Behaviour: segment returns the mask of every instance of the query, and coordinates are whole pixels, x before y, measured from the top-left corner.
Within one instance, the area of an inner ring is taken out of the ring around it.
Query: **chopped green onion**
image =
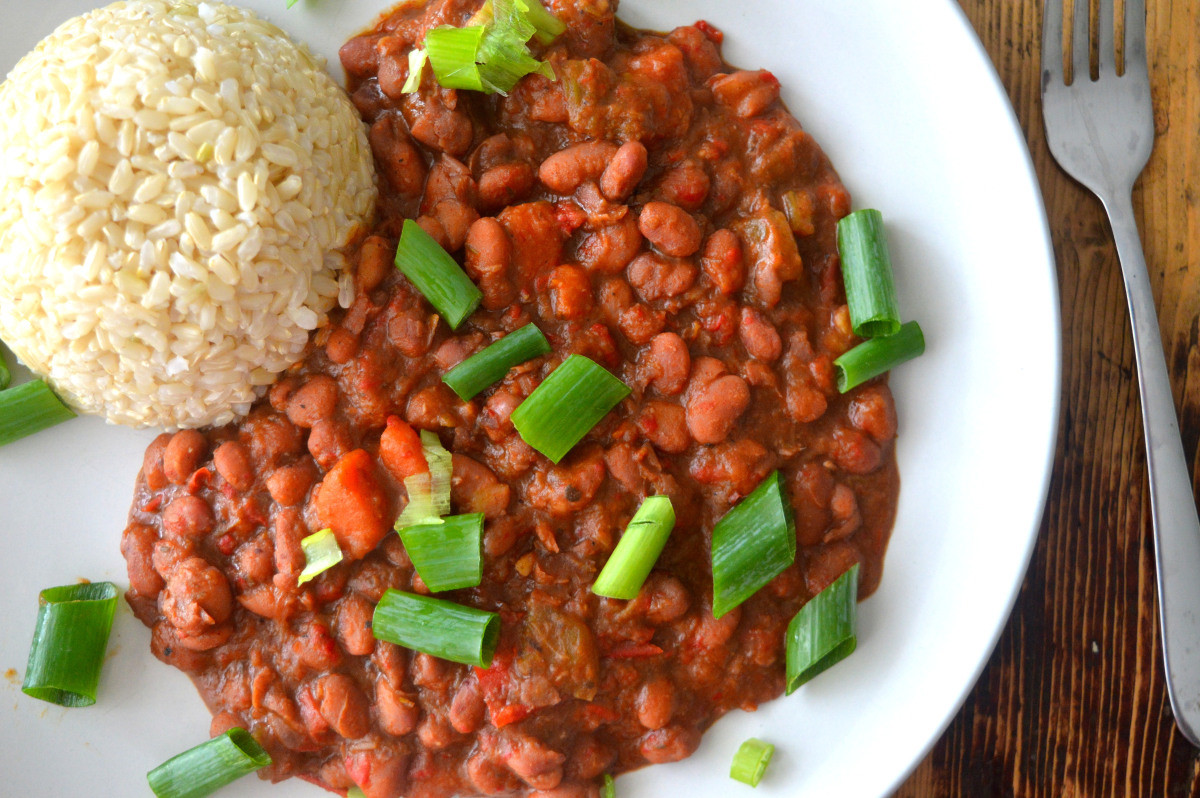
[[[38,615],[22,689],[29,696],[66,707],[82,707],[94,704],[118,598],[118,589],[110,582],[76,584],[46,589],[40,592]]]
[[[775,746],[755,738],[751,738],[742,743],[732,761],[730,771],[730,777],[752,787],[757,787],[775,751]]]
[[[20,385],[0,391],[0,447],[74,417],[75,413],[60,400],[43,380],[35,379]]]
[[[297,585],[306,583],[343,560],[343,554],[331,529],[327,528],[301,539],[301,546],[306,559],[306,564],[298,579]]]
[[[493,0],[492,7],[493,20],[485,28],[485,35],[480,43],[478,55],[480,77],[485,91],[504,94],[511,90],[523,76],[536,72],[552,80],[555,76],[552,67],[547,63],[538,61],[528,50],[527,43],[539,30],[529,19],[526,13],[518,4],[521,0]]]
[[[477,353],[460,362],[443,376],[442,381],[454,390],[464,401],[468,401],[484,389],[503,378],[510,368],[551,351],[550,344],[537,326],[530,323],[496,341]]]
[[[365,793],[358,787],[355,786],[348,788],[346,798],[366,798]]]
[[[585,356],[573,354],[561,363],[511,414],[512,422],[526,443],[557,463],[618,403],[630,393],[630,389],[616,377]]]
[[[675,523],[675,514],[669,496],[652,496],[645,499],[632,518],[614,550],[593,585],[592,591],[598,595],[620,599],[630,600],[636,597],[667,541]]]
[[[429,470],[407,477],[404,481],[409,501],[394,525],[397,531],[412,525],[442,523],[441,518],[451,510],[452,455],[443,447],[436,433],[423,429],[420,433],[423,453]]]
[[[481,91],[483,86],[477,61],[481,42],[486,28],[479,26],[457,28],[441,26],[426,31],[425,46],[429,62],[440,85],[447,88]]]
[[[516,4],[524,13],[526,18],[536,29],[535,36],[539,42],[545,45],[551,44],[556,38],[566,30],[566,25],[546,9],[539,0],[515,0]]]
[[[400,92],[405,94],[412,93],[418,90],[420,85],[425,66],[428,60],[427,51],[421,48],[415,48],[408,53],[408,67],[409,71],[405,82]]]
[[[900,328],[899,311],[896,299],[892,266],[887,247],[882,215],[875,209],[863,209],[850,214],[839,221],[837,228],[837,240],[852,328],[856,335],[866,338],[895,334]]]
[[[781,474],[777,471],[770,474],[748,495],[719,520],[713,528],[711,549],[713,580],[713,616],[718,618],[739,605],[780,573],[794,561],[796,550],[796,535],[791,507],[785,492]]]
[[[901,326],[899,332],[893,335],[874,338],[863,342],[841,355],[834,362],[839,392],[843,393],[897,366],[922,354],[926,348],[923,333],[917,321],[910,321]]]
[[[611,774],[605,773],[603,777],[603,782],[601,790],[601,798],[615,798],[615,782],[613,777]]]
[[[452,329],[456,329],[477,307],[482,297],[481,293],[450,255],[412,219],[405,219],[395,258],[395,265],[446,320]]]
[[[286,7],[287,8],[289,9],[293,7],[300,0],[287,0]]]
[[[500,623],[498,614],[428,597],[389,588],[380,599],[373,614],[372,630],[376,638],[444,659],[485,668],[489,667],[499,638]]]
[[[484,517],[479,513],[446,517],[435,524],[423,524],[404,527],[398,530],[407,552],[421,578],[430,591],[439,592],[480,585],[482,574],[481,542]]]
[[[146,774],[150,788],[158,798],[202,798],[248,774],[270,765],[272,761],[270,756],[247,731],[241,728],[232,728],[224,733],[171,758]]]
[[[4,358],[2,349],[0,351],[0,390],[6,389],[9,385],[11,381],[11,375]]]
[[[405,527],[423,524],[433,524],[442,523],[441,517],[435,508],[433,500],[431,474],[427,471],[404,478],[404,483],[408,497],[408,502],[394,524],[394,528],[397,532]]]
[[[851,654],[856,647],[856,614],[859,565],[855,564],[802,607],[788,624],[785,638],[786,660],[786,693],[790,694],[803,684]]]

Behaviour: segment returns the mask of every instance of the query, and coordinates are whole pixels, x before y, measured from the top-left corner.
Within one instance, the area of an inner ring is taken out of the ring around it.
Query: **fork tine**
[[[1073,29],[1071,45],[1072,61],[1072,83],[1090,80],[1090,0],[1073,0]]]
[[[1125,25],[1125,69],[1127,73],[1132,68],[1139,68],[1144,72],[1147,64],[1146,39],[1146,10],[1144,0],[1126,0]]]
[[[1100,74],[1115,73],[1116,64],[1115,35],[1114,31],[1115,21],[1115,5],[1114,0],[1100,0],[1098,22],[1098,65]]]
[[[1063,9],[1062,0],[1045,0],[1043,19],[1043,36],[1041,53],[1042,71],[1045,76],[1059,83],[1064,83],[1063,34]],[[1044,80],[1044,84],[1049,81]]]

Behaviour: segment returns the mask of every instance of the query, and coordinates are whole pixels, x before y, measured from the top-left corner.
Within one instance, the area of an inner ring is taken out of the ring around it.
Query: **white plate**
[[[726,31],[725,58],[739,66],[769,68],[781,79],[790,108],[827,151],[859,206],[881,207],[888,222],[902,309],[925,328],[929,352],[892,378],[900,412],[901,501],[882,586],[861,608],[859,649],[851,658],[792,696],[750,713],[733,713],[710,730],[696,755],[682,763],[648,768],[618,781],[622,798],[670,794],[717,798],[738,789],[727,777],[730,758],[740,741],[754,734],[777,744],[777,754],[756,796],[883,796],[897,785],[944,729],[983,667],[1009,612],[1033,545],[1048,482],[1057,416],[1060,351],[1053,258],[1039,190],[1018,125],[990,63],[960,9],[952,0],[754,0],[626,0],[621,16],[635,26],[666,29],[704,17]],[[143,448],[152,437],[87,419],[74,421],[0,450],[0,510],[4,543],[0,563],[0,698],[0,766],[7,795],[149,795],[143,774],[164,759],[206,738],[209,716],[186,677],[152,658],[148,631],[121,604],[97,706],[66,711],[25,697],[18,689],[35,620],[38,589],[86,578],[127,583],[118,544]],[[284,0],[243,0],[336,62],[336,47],[384,9],[378,0],[306,0],[287,12]],[[5,0],[0,8],[0,74],[66,17],[97,5],[94,0]],[[295,780],[273,787],[247,778],[222,795],[317,798],[319,789]]]

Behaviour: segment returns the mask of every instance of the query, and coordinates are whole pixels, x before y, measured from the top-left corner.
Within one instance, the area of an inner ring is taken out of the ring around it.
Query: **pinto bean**
[[[173,436],[169,433],[162,433],[155,438],[147,448],[144,455],[142,473],[150,490],[159,491],[166,486],[169,482],[164,470],[164,453],[166,448]]]
[[[369,293],[375,290],[394,269],[394,258],[396,247],[389,239],[378,235],[371,235],[364,240],[359,250],[357,267],[355,272],[356,288],[361,293]]]
[[[648,732],[641,740],[640,749],[642,754],[648,762],[655,764],[678,761],[691,755],[699,746],[701,732],[696,728],[677,726],[669,726],[664,728]]]
[[[599,798],[599,786],[593,783],[579,782],[564,782],[551,789],[541,790],[533,790],[529,792],[529,798]]]
[[[576,260],[589,270],[612,274],[620,273],[640,251],[643,239],[635,219],[630,214],[618,221],[582,236],[576,248]]]
[[[743,345],[750,356],[771,363],[782,355],[782,342],[778,332],[768,319],[759,310],[743,306],[740,317],[739,332]]]
[[[312,687],[313,696],[317,701],[320,714],[333,730],[345,739],[355,739],[365,736],[370,729],[369,705],[365,696],[351,677],[340,673],[333,673],[322,676],[316,680]]]
[[[857,531],[862,521],[856,497],[852,489],[843,484],[837,484],[834,489],[830,501],[830,512],[832,516],[833,525],[823,537],[824,542],[831,542],[843,539]]]
[[[503,516],[510,502],[511,488],[507,484],[500,482],[489,468],[471,457],[455,453],[452,457],[451,499],[455,506],[467,513],[483,513],[488,520]]]
[[[300,428],[311,428],[318,422],[332,416],[338,400],[338,387],[336,379],[325,375],[314,375],[289,397],[287,408],[287,414],[290,421]]]
[[[208,440],[197,430],[181,430],[173,435],[163,451],[163,472],[170,482],[184,485],[207,456],[209,451]]]
[[[653,400],[645,403],[637,421],[638,430],[661,451],[677,454],[686,451],[691,442],[686,419],[687,415],[683,407],[671,402]]]
[[[180,538],[198,539],[209,533],[214,528],[216,520],[211,507],[205,500],[197,496],[185,494],[174,499],[167,506],[162,515],[162,526],[165,534]]]
[[[437,91],[407,94],[401,102],[401,108],[413,138],[428,147],[456,157],[468,152],[473,138],[473,127],[470,117],[463,111],[457,108],[457,91],[452,89],[442,89]]]
[[[420,715],[420,709],[413,700],[391,685],[386,678],[382,676],[376,680],[375,706],[379,719],[381,729],[388,734],[395,736],[402,736],[410,733],[416,728]]]
[[[233,599],[229,584],[222,572],[200,557],[189,557],[178,564],[167,579],[160,601],[160,608],[165,619],[183,636],[194,636],[199,635],[228,620],[233,610]]]
[[[493,212],[524,199],[533,187],[535,180],[535,174],[532,166],[524,162],[512,162],[491,167],[480,175],[478,186],[480,206],[483,210]]]
[[[591,283],[586,271],[580,267],[572,264],[564,264],[554,269],[549,275],[550,302],[554,313],[558,318],[570,320],[580,319],[586,316],[592,308],[593,300]]]
[[[564,149],[548,157],[539,167],[538,176],[542,183],[555,192],[564,195],[573,193],[584,181],[599,179],[617,152],[617,147],[609,142],[603,141],[594,141],[575,145]]]
[[[893,439],[896,434],[897,421],[894,403],[891,392],[886,386],[878,385],[861,387],[852,400],[848,409],[848,415],[852,424],[857,428],[867,433],[877,442],[884,443]]]
[[[512,793],[520,787],[520,783],[511,772],[496,762],[488,752],[481,750],[472,755],[467,761],[466,766],[467,775],[474,789],[483,795],[496,795],[504,793]]]
[[[646,621],[654,625],[662,625],[676,620],[684,615],[690,606],[691,598],[687,589],[678,578],[661,572],[651,572],[638,596],[640,601],[643,597],[649,602],[645,614]]]
[[[727,438],[737,420],[750,404],[750,390],[744,379],[739,376],[726,374],[715,378],[710,382],[696,386],[689,394],[686,404],[688,429],[697,442],[708,444],[719,443]]]
[[[403,750],[392,750],[385,746],[374,746],[363,750],[353,750],[345,756],[343,766],[346,772],[354,774],[353,783],[359,787],[366,798],[402,798],[408,785],[409,754]],[[322,770],[322,779],[328,782]]]
[[[682,294],[692,287],[697,277],[697,271],[694,265],[688,260],[664,256],[654,252],[644,252],[636,257],[629,265],[627,271],[630,284],[636,289],[643,300],[650,302],[672,298]]]
[[[236,441],[227,441],[219,446],[213,454],[214,466],[224,480],[240,491],[246,491],[253,486],[255,479],[254,466],[249,452],[246,447]]]
[[[470,227],[480,216],[471,205],[457,199],[447,199],[439,202],[433,207],[433,216],[441,226],[445,237],[445,248],[450,252],[457,252],[464,245]]]
[[[729,296],[740,292],[745,283],[746,275],[741,244],[736,234],[726,229],[718,229],[706,241],[700,261],[704,274],[714,283],[722,294]]]
[[[323,419],[315,423],[309,434],[307,443],[308,449],[313,458],[322,469],[329,469],[352,448],[352,442],[345,424],[337,419]]]
[[[486,707],[478,681],[472,677],[461,682],[452,700],[448,715],[449,722],[454,729],[463,734],[471,734],[481,728],[485,719]]]
[[[166,584],[159,573],[154,570],[152,556],[155,543],[159,540],[158,535],[153,528],[132,521],[126,528],[122,536],[121,552],[126,561],[131,590],[137,595],[150,598],[155,598]]]
[[[270,537],[264,533],[259,535],[239,548],[236,555],[238,569],[249,583],[264,583],[271,579],[275,572],[273,544]]]
[[[421,195],[426,176],[426,166],[423,158],[411,141],[401,119],[392,113],[385,113],[376,120],[369,130],[369,141],[377,162],[385,179],[401,195],[414,198]]]
[[[558,786],[563,777],[563,767],[566,757],[530,735],[516,732],[506,735],[502,753],[503,761],[515,775],[528,785],[536,789],[552,789]]]
[[[509,306],[516,294],[515,287],[507,278],[512,259],[512,243],[503,225],[493,217],[482,217],[474,222],[467,232],[464,267],[468,274],[476,280],[483,294],[482,303],[485,309],[496,310]]]
[[[660,180],[657,189],[658,195],[664,200],[688,211],[696,211],[702,206],[709,193],[711,182],[710,177],[701,165],[689,160],[667,171]]]
[[[730,74],[718,76],[710,81],[709,85],[717,102],[734,110],[739,117],[751,118],[759,115],[780,97],[780,84],[773,74],[765,70],[750,71],[740,70]]]
[[[840,469],[853,474],[866,474],[877,470],[882,463],[882,449],[872,438],[858,430],[839,427],[834,430],[829,454]]]
[[[360,595],[350,594],[339,603],[334,629],[336,637],[343,648],[352,656],[369,656],[374,649],[376,642],[372,632],[373,605]]]
[[[741,607],[736,607],[718,619],[713,617],[710,613],[701,613],[691,635],[691,641],[698,649],[720,649],[732,637],[740,622],[742,613]]]
[[[637,141],[629,141],[619,147],[601,175],[599,184],[602,194],[608,199],[615,202],[623,202],[630,196],[644,175],[648,164],[648,154],[644,145]]]
[[[315,469],[309,461],[305,460],[275,470],[266,480],[267,489],[273,501],[282,506],[290,506],[302,503],[316,479],[317,473]]]
[[[643,236],[664,254],[673,257],[687,257],[698,251],[703,237],[700,227],[693,217],[681,208],[666,202],[652,201],[644,206],[638,218],[639,229]]]
[[[678,395],[686,386],[691,367],[691,358],[687,345],[678,334],[671,332],[664,332],[655,336],[650,342],[649,346],[639,354],[638,365],[639,373],[646,383],[665,395]]]
[[[643,684],[636,696],[635,703],[638,720],[645,728],[653,730],[663,728],[669,723],[674,711],[675,695],[673,683],[668,679],[660,677]]]

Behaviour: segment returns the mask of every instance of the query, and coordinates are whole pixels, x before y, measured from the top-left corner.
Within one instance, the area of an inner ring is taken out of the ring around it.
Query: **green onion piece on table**
[[[601,789],[601,798],[615,798],[615,782],[612,775],[606,773],[603,777],[603,781]]]
[[[732,761],[730,771],[730,777],[752,787],[757,787],[775,751],[775,746],[755,738],[751,738],[742,743]]]
[[[372,622],[372,631],[376,638],[447,660],[486,668],[490,666],[499,637],[500,622],[498,613],[481,610],[426,596],[390,589],[382,596],[375,609]]]
[[[630,389],[604,368],[582,355],[570,355],[511,413],[511,420],[525,442],[557,464],[608,412],[630,393]]]
[[[453,329],[457,329],[464,319],[474,311],[482,298],[482,294],[451,256],[413,220],[405,219],[395,258],[395,265],[442,316]]]
[[[430,591],[439,592],[480,585],[482,574],[481,542],[484,518],[481,513],[446,517],[436,524],[422,524],[404,527],[398,531],[407,552],[421,578]]]
[[[551,351],[550,344],[537,326],[531,323],[507,335],[456,365],[442,377],[443,382],[455,391],[464,401],[468,401],[481,391],[502,379],[512,367]]]
[[[431,29],[425,35],[425,50],[439,85],[448,88],[482,91],[483,86],[477,61],[479,49],[486,29],[481,26],[457,28],[443,26]]]
[[[75,417],[75,413],[60,400],[43,380],[35,379],[20,385],[0,391],[0,447]]]
[[[780,473],[776,471],[770,474],[749,494],[716,523],[712,531],[713,616],[719,618],[740,604],[775,577],[794,561],[796,550],[796,535],[792,511]]]
[[[675,523],[675,515],[671,501],[668,496],[652,496],[646,498],[636,512],[592,587],[592,591],[598,595],[612,598],[630,600],[635,598],[662,551]]]
[[[158,798],[202,798],[235,781],[272,763],[270,755],[243,728],[233,728],[222,734],[173,757],[152,770],[147,775],[150,788]]]
[[[855,564],[802,607],[788,624],[785,639],[786,663],[786,693],[790,694],[803,684],[851,654],[856,646],[856,614],[859,565]]]
[[[864,338],[896,334],[900,327],[900,319],[895,290],[893,273],[881,213],[873,209],[863,209],[852,213],[840,220],[837,226],[837,241],[853,333]]]
[[[408,55],[408,75],[400,93],[406,94],[418,91],[428,58],[427,51],[419,47],[410,51]]]
[[[38,615],[22,689],[28,696],[66,707],[90,706],[95,703],[98,685],[118,599],[118,589],[110,582],[76,584],[46,589],[40,592]]]
[[[2,350],[0,352],[0,390],[6,389],[9,385],[11,381],[11,375],[4,358]]]
[[[839,392],[843,393],[897,366],[922,354],[926,348],[922,330],[916,321],[910,321],[901,326],[896,334],[864,341],[840,356],[834,362]]]
[[[297,585],[306,583],[343,560],[343,554],[331,529],[327,528],[301,539],[301,546],[306,559],[306,564],[298,579]]]

